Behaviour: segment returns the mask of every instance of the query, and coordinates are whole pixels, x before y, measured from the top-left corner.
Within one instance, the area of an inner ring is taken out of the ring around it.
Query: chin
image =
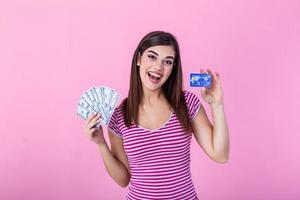
[[[142,83],[144,89],[152,91],[156,91],[161,89],[162,87],[162,85],[158,84],[160,85],[154,85],[147,83]]]
[[[156,91],[162,89],[162,87],[160,86],[156,87],[150,86],[145,86],[145,88],[152,91]]]

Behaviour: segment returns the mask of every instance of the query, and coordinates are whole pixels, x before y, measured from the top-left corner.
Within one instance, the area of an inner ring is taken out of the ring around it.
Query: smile
[[[149,71],[148,73],[147,71],[148,76],[152,79],[156,80],[160,80],[162,76],[161,74]]]

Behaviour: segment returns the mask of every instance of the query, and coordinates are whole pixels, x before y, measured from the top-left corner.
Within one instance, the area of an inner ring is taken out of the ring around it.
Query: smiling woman
[[[141,40],[134,53],[132,61],[129,94],[114,111],[108,126],[108,130],[111,147],[110,151],[102,134],[102,129],[93,133],[95,140],[100,134],[99,147],[104,163],[109,174],[121,187],[130,186],[125,199],[198,199],[191,175],[190,168],[190,149],[192,134],[194,134],[198,143],[213,160],[220,162],[226,162],[228,154],[228,140],[225,121],[223,113],[218,79],[213,78],[212,90],[202,94],[205,100],[210,95],[210,102],[213,106],[216,123],[219,129],[214,129],[208,119],[204,108],[196,94],[182,89],[182,71],[180,53],[178,43],[172,34],[161,31],[155,31],[148,34]],[[97,120],[93,119],[91,123],[86,127],[91,127]],[[213,147],[213,139],[217,141]],[[213,129],[219,131],[213,133]]]

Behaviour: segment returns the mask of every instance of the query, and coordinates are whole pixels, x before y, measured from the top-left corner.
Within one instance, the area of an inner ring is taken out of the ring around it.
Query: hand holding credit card
[[[211,84],[211,76],[210,74],[202,73],[191,73],[190,76],[190,86],[193,87],[206,87],[210,88]]]
[[[99,128],[101,124],[109,125],[108,124],[109,122],[112,114],[116,106],[117,102],[119,98],[119,93],[115,90],[111,88],[104,86],[98,86],[96,87],[92,87],[83,93],[80,97],[77,107],[77,115],[79,115],[82,119],[87,120],[89,116],[95,113],[100,113],[101,117],[101,122],[97,124],[96,128]]]

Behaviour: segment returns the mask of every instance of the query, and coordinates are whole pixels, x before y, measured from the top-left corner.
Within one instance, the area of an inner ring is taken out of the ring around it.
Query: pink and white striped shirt
[[[157,199],[161,200],[166,199],[170,200],[177,199],[181,200],[186,199],[191,200],[198,199],[191,177],[190,166],[190,148],[192,133],[184,131],[175,113],[172,111],[168,121],[162,126],[155,130],[150,130],[135,124],[128,129],[125,125],[120,104],[114,111],[108,126],[111,132],[123,139],[123,143],[124,149],[127,155],[130,169],[131,177],[128,190],[125,199],[133,200],[148,199]],[[200,100],[194,93],[187,91],[183,91],[188,109],[189,117],[192,121],[198,112],[201,104]]]

